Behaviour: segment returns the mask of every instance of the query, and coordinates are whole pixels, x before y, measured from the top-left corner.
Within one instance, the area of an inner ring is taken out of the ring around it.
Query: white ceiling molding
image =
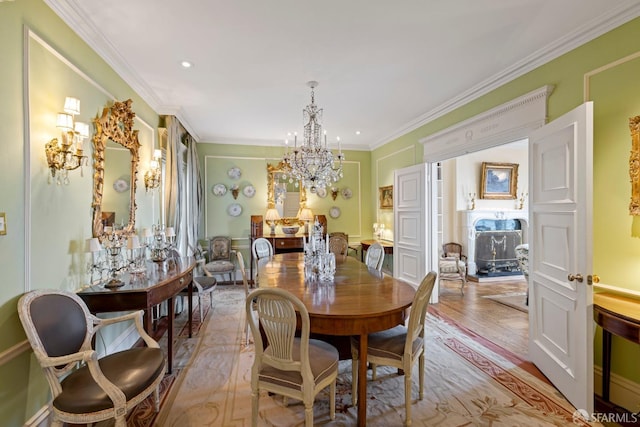
[[[424,146],[423,162],[434,162],[443,160],[493,147],[528,137],[531,131],[545,124],[547,120],[547,99],[554,89],[553,85],[547,85],[457,124],[419,140]]]
[[[455,110],[521,76],[574,49],[637,17],[640,12],[640,3],[629,6],[614,8],[609,12],[609,16],[596,26],[584,25],[582,31],[577,31],[562,38],[532,54],[510,67],[473,87],[447,102],[429,111],[402,127],[392,134],[374,144],[370,148],[375,149],[400,137]]]

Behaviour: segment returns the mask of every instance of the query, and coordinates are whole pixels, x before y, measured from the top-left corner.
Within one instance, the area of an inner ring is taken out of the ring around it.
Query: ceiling
[[[635,0],[332,0],[312,2],[305,0],[190,0],[183,2],[160,0],[44,0],[159,114],[175,114],[198,142],[234,144],[282,145],[289,132],[302,133],[302,110],[310,101],[310,90],[305,83],[313,79],[320,82],[314,93],[317,106],[324,108],[324,124],[330,143],[340,136],[343,148],[369,150],[377,147],[640,15],[640,4]],[[180,65],[185,59],[194,65],[187,70]]]

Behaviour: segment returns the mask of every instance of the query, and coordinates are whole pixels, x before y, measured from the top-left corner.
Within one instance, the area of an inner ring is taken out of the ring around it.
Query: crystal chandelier
[[[325,188],[343,177],[342,164],[344,157],[341,150],[340,141],[338,137],[339,151],[335,156],[327,146],[326,133],[322,131],[322,121],[323,109],[319,109],[314,101],[314,88],[318,86],[318,82],[311,81],[306,84],[311,88],[311,103],[307,105],[303,111],[304,134],[301,146],[297,147],[297,135],[294,136],[294,148],[286,151],[283,160],[290,170],[290,176],[300,181],[302,185],[312,193],[316,193],[317,189]]]

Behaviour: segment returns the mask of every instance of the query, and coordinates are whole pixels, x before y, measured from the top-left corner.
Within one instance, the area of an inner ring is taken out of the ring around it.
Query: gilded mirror
[[[268,208],[278,208],[286,202],[286,187],[290,179],[288,174],[289,170],[288,166],[282,161],[276,165],[267,164]],[[296,213],[301,208],[306,207],[306,190],[299,182],[296,190],[299,194],[299,198],[293,203],[297,202]],[[280,212],[281,218],[278,224],[286,225],[299,224],[300,222],[296,216],[285,216],[282,214],[290,210],[286,209]]]
[[[94,157],[93,220],[93,237],[103,238],[106,226],[115,226],[117,233],[127,235],[134,232],[136,204],[135,198],[139,157],[139,150],[138,131],[133,129],[135,114],[131,109],[132,99],[122,102],[115,102],[113,106],[104,108],[101,117],[94,119],[96,132],[93,137]],[[104,202],[112,198],[120,197],[120,201],[105,207]],[[110,206],[121,206],[114,209]],[[107,157],[107,148],[110,149]]]

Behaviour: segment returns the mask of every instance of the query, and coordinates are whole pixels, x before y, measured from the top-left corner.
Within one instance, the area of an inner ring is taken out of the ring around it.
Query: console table
[[[78,293],[92,313],[116,312],[121,311],[144,310],[144,328],[147,333],[152,332],[152,308],[164,301],[168,301],[168,328],[167,332],[168,372],[172,372],[173,346],[173,329],[174,309],[173,298],[184,289],[188,287],[188,313],[189,337],[191,337],[192,329],[192,277],[196,259],[189,257],[183,258],[170,258],[163,262],[147,262],[147,271],[143,274],[137,274],[125,273],[121,278],[125,284],[118,288],[107,289],[101,284],[90,286]]]
[[[640,300],[622,296],[611,293],[603,292],[593,294],[594,310],[594,320],[603,330],[603,347],[602,352],[603,364],[602,368],[603,374],[602,397],[604,401],[609,402],[612,337],[612,333],[635,343],[640,343]]]
[[[253,242],[259,238],[265,238],[270,242],[274,250],[274,254],[297,252],[304,252],[304,241],[303,236],[305,236],[301,230],[297,235],[275,234],[263,234],[263,215],[252,215],[250,221],[250,227],[251,231],[250,240],[250,281],[253,282],[254,274],[254,265]],[[327,229],[327,221],[325,215],[316,215],[317,220],[322,226],[326,234]]]

